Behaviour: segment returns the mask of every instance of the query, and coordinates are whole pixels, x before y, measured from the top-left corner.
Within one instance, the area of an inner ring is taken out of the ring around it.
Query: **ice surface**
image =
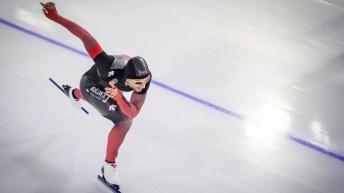
[[[84,27],[97,39],[108,54],[142,55],[149,63],[155,83],[151,85],[144,107],[132,126],[120,151],[118,163],[123,184],[122,193],[201,193],[205,192],[232,193],[341,193],[344,188],[344,147],[343,117],[344,111],[344,55],[344,2],[337,0],[302,0],[298,1],[276,0],[226,0],[140,1],[136,0],[120,1],[77,1],[56,1],[60,14]],[[1,56],[0,135],[0,193],[43,193],[110,192],[96,179],[105,156],[107,135],[112,126],[110,122],[101,117],[92,107],[84,103],[90,115],[72,107],[67,98],[48,81],[50,76],[60,83],[67,83],[77,87],[81,75],[93,64],[91,59],[3,23],[5,21],[84,52],[82,43],[65,29],[45,18],[38,2],[30,0],[17,0],[4,3],[0,9]],[[242,119],[222,112],[184,96],[180,91],[238,114]],[[296,137],[331,153],[326,154],[291,140],[288,136]],[[172,90],[159,86],[160,83],[169,86]]]

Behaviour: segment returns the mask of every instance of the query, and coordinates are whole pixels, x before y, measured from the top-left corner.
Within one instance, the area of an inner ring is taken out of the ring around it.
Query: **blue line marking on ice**
[[[43,40],[51,43],[69,50],[76,53],[84,56],[88,56],[88,54],[86,53],[69,46],[47,37],[34,32],[24,28],[12,23],[7,21],[0,18],[0,22],[3,24],[18,30],[33,36]]]
[[[344,162],[344,156],[334,153],[323,148],[315,145],[306,141],[303,140],[299,138],[294,137],[289,135],[289,136],[286,137],[290,139],[290,140],[295,142],[312,149],[317,151],[334,158]]]
[[[244,116],[240,115],[236,113],[221,107],[198,98],[184,92],[161,83],[157,81],[152,81],[152,83],[165,89],[185,97],[189,99],[199,103],[207,106],[224,113],[241,120],[244,120]],[[89,57],[90,56],[86,53],[81,51],[62,43],[29,30],[12,23],[1,18],[0,17],[0,22],[3,24],[15,29],[36,37],[43,40],[64,48],[83,56]],[[303,140],[289,135],[287,138],[292,141],[319,152],[336,159],[344,162],[344,156],[337,154],[320,147],[310,143]]]
[[[239,119],[244,120],[244,118],[243,116],[231,111],[226,109],[219,106],[206,101],[191,95],[176,89],[164,84],[154,80],[151,81],[151,82],[158,86],[159,86],[170,91],[183,96],[190,99],[194,101],[202,104],[212,108],[216,110],[220,111],[231,116]]]

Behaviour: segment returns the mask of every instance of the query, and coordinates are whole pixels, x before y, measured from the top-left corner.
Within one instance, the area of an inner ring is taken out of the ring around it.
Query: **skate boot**
[[[80,100],[74,97],[73,92],[73,91],[75,88],[70,87],[72,86],[66,85],[62,85],[63,89],[65,93],[69,98],[73,106],[79,109],[81,108]]]
[[[105,161],[102,168],[102,172],[104,177],[107,182],[113,185],[121,186],[121,180],[119,178],[118,172],[116,168],[116,163],[109,163]]]

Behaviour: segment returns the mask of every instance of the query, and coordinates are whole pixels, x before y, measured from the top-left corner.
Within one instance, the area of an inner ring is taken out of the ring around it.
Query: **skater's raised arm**
[[[92,59],[93,59],[99,54],[103,51],[100,45],[99,44],[87,31],[77,24],[59,15],[56,8],[55,4],[52,2],[45,3],[45,4],[41,2],[40,4],[43,6],[43,12],[47,18],[58,23],[63,26],[76,36],[81,39],[83,43],[85,48]]]

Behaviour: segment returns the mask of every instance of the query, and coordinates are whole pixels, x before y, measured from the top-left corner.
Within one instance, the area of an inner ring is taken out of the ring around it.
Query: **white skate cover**
[[[81,107],[80,100],[76,100],[73,96],[73,93],[72,93],[75,88],[70,88],[69,91],[69,95],[68,95],[72,105],[76,108],[80,109]]]
[[[113,192],[116,193],[122,193],[119,191],[120,187],[118,187],[122,184],[119,178],[118,172],[116,168],[116,164],[114,163],[108,163],[105,161],[102,168],[103,177],[99,175],[98,176],[98,180],[100,181],[108,188]]]
[[[110,163],[104,162],[102,171],[103,173],[103,175],[106,181],[113,185],[121,186],[120,185],[122,184],[118,174],[118,172],[116,168],[116,164],[114,163]]]

